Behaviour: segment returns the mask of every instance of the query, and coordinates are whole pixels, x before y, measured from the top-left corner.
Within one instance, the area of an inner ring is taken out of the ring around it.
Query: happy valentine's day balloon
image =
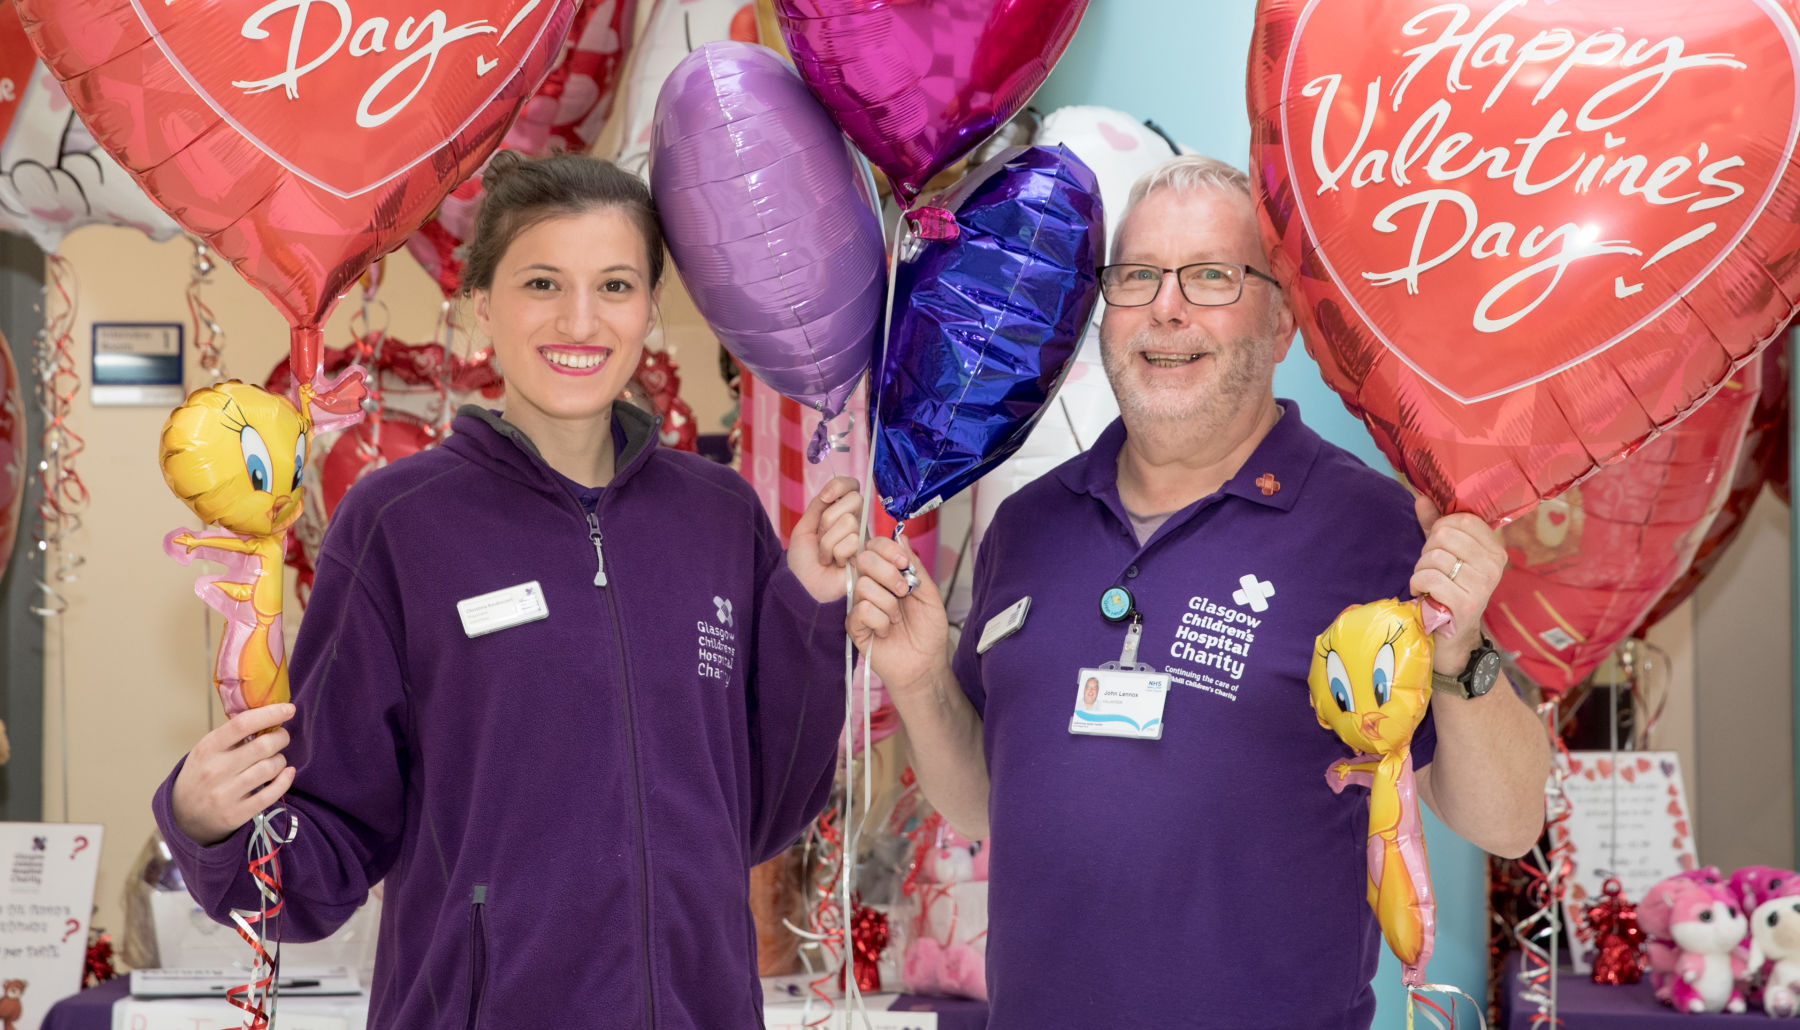
[[[1427,5],[1416,0],[1262,0],[1250,60],[1252,159],[1266,246],[1315,359],[1346,405],[1366,421],[1387,457],[1445,510],[1471,510],[1495,523],[1518,514],[1628,452],[1696,407],[1787,323],[1800,290],[1800,191],[1791,170],[1800,115],[1799,43],[1791,0],[1718,0],[1702,4],[1647,4],[1634,0],[1472,0]]]
[[[321,323],[370,261],[396,246],[431,213],[445,193],[478,169],[558,55],[575,9],[574,0],[256,0],[189,0],[155,3],[108,0],[16,0],[27,34],[96,139],[180,225],[204,239],[280,309],[293,327],[292,353],[303,381],[317,368]]]

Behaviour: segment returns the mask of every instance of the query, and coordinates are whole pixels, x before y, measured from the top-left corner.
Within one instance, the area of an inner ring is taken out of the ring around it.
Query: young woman
[[[315,587],[292,658],[293,704],[247,711],[204,737],[156,794],[155,814],[195,897],[216,920],[257,903],[246,867],[247,820],[278,801],[298,819],[298,835],[282,849],[284,940],[319,939],[343,923],[377,882],[386,882],[369,1025],[382,1027],[569,1026],[718,1029],[762,1026],[747,869],[787,848],[827,800],[842,720],[845,564],[854,551],[861,500],[851,479],[834,479],[811,504],[784,552],[752,489],[732,470],[657,446],[656,421],[617,397],[656,321],[664,245],[648,188],[611,164],[575,155],[528,161],[503,152],[491,164],[464,279],[478,325],[492,341],[507,380],[504,414],[465,406],[445,444],[372,473],[343,499],[322,546]]]

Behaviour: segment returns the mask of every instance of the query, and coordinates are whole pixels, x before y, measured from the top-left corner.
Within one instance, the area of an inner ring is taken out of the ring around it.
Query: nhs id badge
[[[1140,669],[1088,668],[1079,671],[1075,708],[1068,727],[1071,734],[1160,740],[1163,729],[1163,714],[1171,680],[1166,672]]]

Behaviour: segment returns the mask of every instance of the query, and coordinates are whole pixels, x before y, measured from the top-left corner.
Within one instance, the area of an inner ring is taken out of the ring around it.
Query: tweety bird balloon
[[[283,563],[286,533],[303,511],[304,493],[301,482],[311,435],[347,426],[361,419],[362,369],[353,369],[326,387],[317,382],[300,388],[298,402],[234,380],[197,389],[167,419],[160,438],[160,463],[167,485],[208,527],[196,532],[178,528],[165,536],[164,551],[185,566],[200,552],[226,566],[226,573],[199,577],[194,592],[226,618],[213,678],[228,717],[250,708],[289,700],[289,689],[281,618],[284,595]]]
[[[1435,912],[1410,752],[1410,739],[1425,714],[1431,693],[1433,646],[1416,601],[1386,600],[1347,608],[1317,640],[1309,681],[1312,703],[1320,724],[1334,732],[1357,753],[1353,759],[1335,761],[1325,774],[1334,793],[1353,783],[1370,789],[1370,826],[1367,844],[1368,878],[1367,895],[1389,947],[1403,965],[1403,982],[1420,987],[1433,945]]]

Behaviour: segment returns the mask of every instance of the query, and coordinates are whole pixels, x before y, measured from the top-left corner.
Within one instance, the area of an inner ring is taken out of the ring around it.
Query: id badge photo
[[[1079,670],[1075,703],[1069,726],[1070,734],[1152,740],[1162,739],[1164,709],[1171,681],[1167,673],[1136,661],[1143,621],[1128,590],[1115,586],[1102,595],[1100,610],[1108,622],[1129,623],[1119,661]]]

